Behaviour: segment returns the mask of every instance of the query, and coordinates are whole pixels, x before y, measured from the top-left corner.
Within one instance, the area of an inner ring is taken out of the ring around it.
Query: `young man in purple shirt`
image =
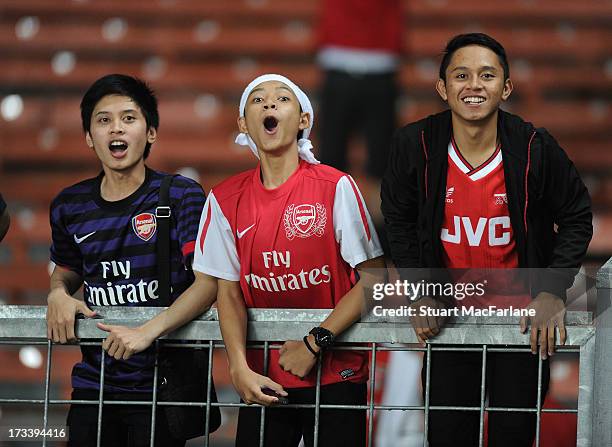
[[[101,77],[87,91],[81,103],[81,113],[86,142],[100,160],[102,170],[99,175],[64,189],[51,203],[50,216],[52,232],[51,260],[55,263],[48,300],[48,337],[55,342],[64,343],[75,340],[74,323],[76,313],[92,318],[97,313],[90,306],[171,306],[152,320],[136,328],[98,324],[99,328],[110,333],[102,346],[105,351],[104,400],[152,400],[155,353],[150,346],[155,339],[184,324],[210,307],[216,296],[216,280],[190,269],[200,216],[206,196],[198,183],[182,176],[175,176],[168,191],[171,211],[170,236],[170,292],[168,301],[160,298],[156,244],[158,233],[157,210],[161,181],[167,175],[148,168],[145,161],[157,136],[159,121],[156,97],[145,83],[129,76],[115,74]],[[150,442],[151,406],[116,405],[103,412],[102,445],[148,446]],[[102,352],[98,346],[81,346],[83,358],[72,370],[73,399],[98,400]],[[98,405],[72,405],[68,417],[70,446],[96,445]],[[170,431],[163,411],[158,411],[155,437],[157,445],[182,446],[185,442]],[[83,285],[84,302],[71,296]]]

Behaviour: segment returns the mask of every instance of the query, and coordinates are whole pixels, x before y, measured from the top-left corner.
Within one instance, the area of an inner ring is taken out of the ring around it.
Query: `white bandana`
[[[302,112],[310,114],[310,126],[303,130],[302,138],[298,140],[298,153],[299,157],[312,164],[318,164],[320,163],[314,156],[312,152],[313,147],[311,142],[308,138],[314,122],[314,112],[311,104],[305,93],[296,85],[284,76],[275,74],[266,74],[256,78],[247,86],[242,95],[239,108],[239,116],[243,118],[247,99],[253,89],[264,82],[273,81],[279,81],[283,83],[293,91],[301,106]],[[248,146],[258,159],[259,157],[258,150],[256,145],[249,135],[245,133],[239,133],[235,141],[238,145]]]

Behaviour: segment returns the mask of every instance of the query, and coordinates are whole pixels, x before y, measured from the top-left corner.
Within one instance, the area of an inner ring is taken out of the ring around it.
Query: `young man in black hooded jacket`
[[[559,344],[564,344],[566,336],[564,324],[566,289],[570,287],[585,255],[592,233],[592,216],[589,194],[576,169],[563,150],[548,132],[499,109],[500,104],[508,99],[513,89],[505,49],[496,41],[483,33],[454,36],[445,49],[436,90],[451,109],[405,126],[396,133],[387,169],[382,185],[382,207],[393,261],[398,269],[411,269],[409,275],[429,280],[434,269],[469,268],[538,268],[537,275],[530,275],[530,301],[526,307],[535,310],[535,317],[529,318],[531,350],[543,357],[542,402],[548,387],[549,373],[547,357],[554,354],[555,327],[559,327]],[[480,406],[481,353],[434,352],[431,359],[430,405]],[[490,407],[535,407],[537,402],[538,358],[524,353],[490,353],[487,362],[487,383]],[[430,411],[428,440],[430,446],[478,446],[479,411]],[[536,415],[528,412],[489,412],[489,446],[531,447],[535,435]],[[417,337],[424,342],[438,334],[443,323],[440,318],[420,317],[420,309],[449,306],[439,298],[423,296],[412,305],[418,310],[412,320]],[[527,331],[528,320],[521,318],[520,332]]]

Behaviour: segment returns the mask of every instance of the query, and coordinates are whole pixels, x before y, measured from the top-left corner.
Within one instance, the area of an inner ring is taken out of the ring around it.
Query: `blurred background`
[[[51,200],[62,188],[100,172],[97,158],[85,145],[78,106],[83,92],[98,77],[113,72],[130,74],[148,81],[158,94],[161,125],[148,165],[162,171],[177,172],[200,181],[206,191],[227,176],[256,165],[249,150],[234,145],[239,97],[247,83],[259,74],[273,72],[287,75],[308,93],[315,106],[314,147],[319,148],[321,126],[337,112],[319,110],[329,99],[329,71],[339,71],[323,50],[338,47],[338,33],[396,29],[383,51],[391,54],[388,72],[393,80],[395,125],[403,125],[445,108],[434,90],[442,49],[454,34],[476,31],[489,33],[506,47],[515,89],[505,109],[548,129],[563,146],[577,166],[593,197],[595,231],[587,262],[596,267],[612,255],[612,109],[612,0],[507,0],[501,3],[470,0],[339,1],[309,0],[0,0],[0,188],[12,217],[12,227],[0,247],[0,304],[45,305],[48,288],[50,231],[47,212]],[[41,397],[40,381],[44,376],[44,359],[37,347],[1,347],[0,358],[0,397]],[[374,217],[378,215],[378,171],[370,168],[376,153],[367,134],[348,133],[346,166],[362,189]],[[577,363],[560,359],[553,368],[553,395],[561,404],[576,405]],[[69,397],[71,367],[78,355],[77,348],[60,348],[54,354],[52,393],[59,397]],[[40,409],[1,405],[0,426],[25,417],[40,419]],[[214,368],[219,390],[231,393],[222,356]],[[217,446],[233,438],[233,427],[226,423],[214,437]],[[361,11],[362,18],[337,13],[340,3]],[[62,424],[66,408],[54,408],[54,421]],[[364,67],[351,75],[356,79],[373,74]],[[379,22],[358,24],[366,16]],[[373,44],[356,39],[363,49]]]

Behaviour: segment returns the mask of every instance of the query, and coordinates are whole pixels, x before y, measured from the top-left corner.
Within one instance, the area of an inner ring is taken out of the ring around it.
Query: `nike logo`
[[[252,225],[248,227],[241,232],[237,230],[237,235],[238,239],[241,239],[249,230],[255,226],[255,224],[252,224]]]
[[[74,234],[74,241],[78,244],[79,244],[97,232],[95,231],[78,238],[76,234]]]

